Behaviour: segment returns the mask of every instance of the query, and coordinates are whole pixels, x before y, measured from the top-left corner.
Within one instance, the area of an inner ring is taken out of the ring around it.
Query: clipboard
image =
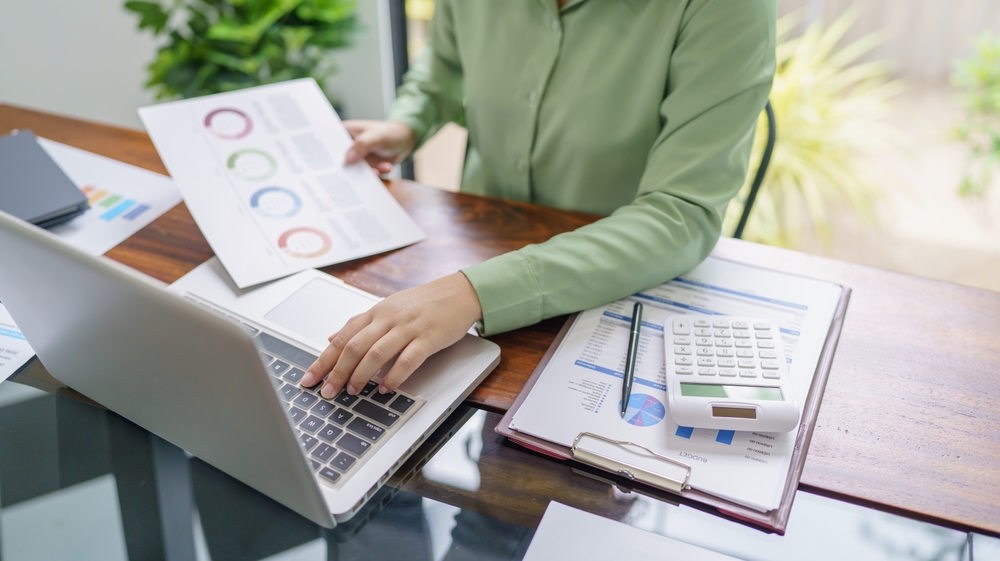
[[[693,467],[681,461],[661,455],[631,442],[617,441],[582,431],[570,448],[510,429],[510,424],[571,327],[578,314],[570,315],[511,407],[496,426],[495,431],[515,443],[558,460],[577,462],[605,472],[614,477],[614,482],[617,486],[659,498],[665,493],[682,497],[712,508],[722,514],[754,525],[767,531],[784,534],[811,440],[851,294],[851,288],[840,285],[842,293],[829,328],[804,405],[785,483],[778,508],[763,512],[690,487],[688,483]],[[622,454],[642,460],[642,465],[620,459]],[[615,459],[606,452],[610,446],[617,451]],[[655,463],[660,469],[650,469]]]

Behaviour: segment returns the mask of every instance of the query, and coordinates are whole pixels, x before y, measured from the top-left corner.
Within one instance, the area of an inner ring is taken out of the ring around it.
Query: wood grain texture
[[[802,479],[802,486],[808,490],[950,525],[1000,536],[1000,294],[933,281],[725,238],[715,247],[716,256],[844,284],[854,289]],[[463,267],[593,221],[598,217],[513,202],[439,191],[403,181],[393,181],[389,190],[429,235],[427,240],[404,249],[324,269],[353,285],[383,296],[445,275]],[[213,254],[182,203],[109,253],[109,257],[170,283]],[[32,128],[36,134],[162,173],[163,167],[146,134],[0,105],[0,135],[14,128]],[[506,411],[563,323],[560,317],[538,325],[490,338],[502,348],[502,363],[469,398],[469,404],[496,412]],[[552,490],[531,485],[496,511],[499,518],[530,523],[541,510],[519,506],[573,493],[551,481]],[[510,485],[527,484],[525,478],[515,478]],[[512,452],[490,448],[498,457]],[[601,510],[595,503],[587,510]],[[577,502],[592,500],[581,495]]]

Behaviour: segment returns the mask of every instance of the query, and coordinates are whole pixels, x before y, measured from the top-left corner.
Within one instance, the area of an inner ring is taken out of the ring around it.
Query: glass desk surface
[[[747,560],[890,560],[963,561],[970,558],[970,541],[976,561],[1000,560],[1000,539],[958,531],[799,491],[785,536],[769,534],[697,509],[619,490],[613,485],[511,445],[492,431],[500,416],[462,407],[354,519],[330,531],[320,527],[110,411],[7,381],[0,384],[0,561],[119,559],[274,560],[408,559],[433,561],[520,560],[550,499],[670,537]]]

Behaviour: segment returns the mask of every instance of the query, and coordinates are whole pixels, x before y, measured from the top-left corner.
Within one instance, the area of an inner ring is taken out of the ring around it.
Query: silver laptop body
[[[350,519],[391,474],[499,362],[499,347],[471,335],[433,357],[410,378],[418,381],[446,377],[448,382],[422,386],[450,389],[424,396],[427,400],[399,433],[390,435],[359,470],[359,483],[334,489],[320,483],[302,445],[251,335],[243,328],[195,304],[166,291],[164,284],[104,257],[92,257],[69,246],[50,233],[0,212],[0,298],[50,374],[61,382],[325,527]]]

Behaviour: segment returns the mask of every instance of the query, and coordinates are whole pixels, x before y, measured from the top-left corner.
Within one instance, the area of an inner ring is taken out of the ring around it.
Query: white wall
[[[136,30],[138,18],[121,8],[125,0],[0,0],[0,102],[133,128],[142,128],[135,109],[153,103],[153,95],[142,87],[147,78],[145,68],[154,58],[157,44],[148,33],[141,34]],[[388,12],[386,0],[359,0],[359,17],[364,28],[352,48],[336,55],[340,72],[330,81],[331,89],[340,99],[347,116],[363,118],[381,118],[392,98],[392,64],[388,38]]]

